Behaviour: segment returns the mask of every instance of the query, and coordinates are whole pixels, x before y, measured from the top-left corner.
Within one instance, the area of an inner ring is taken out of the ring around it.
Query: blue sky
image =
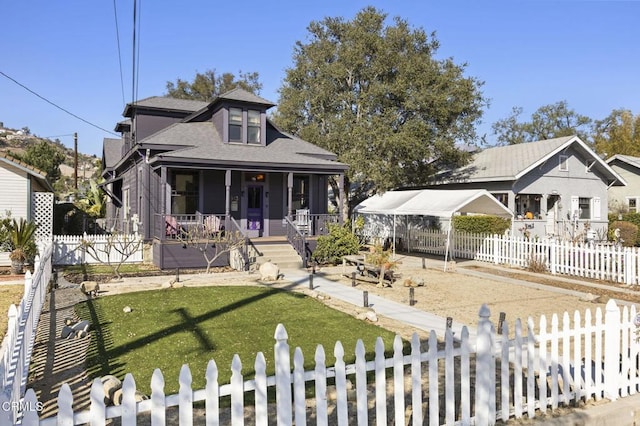
[[[467,63],[466,74],[484,81],[483,94],[491,100],[478,131],[492,143],[491,123],[508,116],[514,106],[523,107],[525,118],[541,106],[564,100],[577,112],[596,119],[604,118],[615,108],[625,108],[640,113],[640,2],[632,1],[370,1],[351,0],[222,2],[208,0],[174,1],[142,1],[137,99],[165,93],[166,82],[180,78],[190,80],[195,74],[213,68],[220,72],[258,72],[263,85],[262,96],[275,102],[287,67],[291,67],[294,42],[307,40],[307,25],[328,16],[350,19],[365,6],[372,5],[388,14],[406,19],[412,26],[435,32],[441,44],[437,57],[453,57],[457,64]],[[132,101],[132,44],[133,0],[116,0],[124,87],[121,83],[113,1],[53,0],[3,2],[0,36],[1,71],[42,96],[90,122],[111,132],[121,117],[125,103]],[[73,147],[73,131],[79,134],[79,149],[82,153],[101,155],[103,137],[114,137],[63,112],[0,75],[0,120],[6,127],[19,128],[26,126],[39,137],[58,136],[66,146]]]

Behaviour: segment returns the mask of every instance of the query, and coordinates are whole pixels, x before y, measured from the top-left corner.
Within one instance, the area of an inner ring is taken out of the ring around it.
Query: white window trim
[[[562,171],[569,171],[568,158],[570,158],[566,155],[559,155],[559,170]]]

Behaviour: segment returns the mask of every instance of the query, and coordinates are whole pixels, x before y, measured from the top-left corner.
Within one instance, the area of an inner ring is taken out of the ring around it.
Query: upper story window
[[[229,141],[242,142],[242,131],[243,123],[242,110],[239,108],[229,108]]]
[[[253,144],[261,144],[260,132],[261,124],[260,116],[260,112],[253,110],[249,110],[247,115],[248,119],[247,128],[247,142]]]
[[[568,163],[568,156],[564,155],[560,155],[559,158],[559,170],[562,171],[568,171],[569,168]]]

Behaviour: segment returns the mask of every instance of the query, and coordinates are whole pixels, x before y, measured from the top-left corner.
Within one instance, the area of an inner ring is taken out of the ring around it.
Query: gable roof
[[[335,154],[295,137],[281,132],[271,125],[267,125],[267,138],[269,142],[267,146],[259,145],[224,143],[212,122],[198,122],[176,123],[138,142],[140,146],[169,150],[151,158],[150,162],[161,161],[234,165],[239,167],[253,165],[290,168],[299,167],[312,169],[345,170],[349,167],[337,161]]]
[[[571,146],[584,155],[594,160],[594,167],[600,171],[607,179],[608,183],[620,185],[626,184],[623,178],[617,173],[577,136],[569,136],[533,142],[488,148],[478,153],[474,154],[471,163],[461,168],[443,173],[436,177],[440,183],[465,182],[516,181],[557,154]]]
[[[627,164],[640,170],[640,157],[637,157],[617,154],[606,160],[607,164],[611,165],[616,162],[621,162]]]
[[[166,96],[152,96],[126,105],[123,114],[124,117],[129,117],[134,107],[138,108],[141,107],[145,109],[152,109],[190,113],[197,111],[207,106],[209,102],[184,99],[179,99]]]
[[[277,105],[272,102],[245,90],[239,87],[237,87],[225,93],[218,96],[212,103],[215,103],[220,100],[229,100],[249,103],[258,104],[269,106],[273,106]]]
[[[46,190],[50,192],[54,192],[52,187],[46,178],[45,173],[34,167],[22,161],[16,159],[10,156],[3,152],[0,152],[0,162],[11,165],[25,172],[29,175],[36,179]]]
[[[103,169],[108,170],[113,168],[118,162],[122,156],[122,149],[124,142],[122,139],[110,138],[103,138]]]
[[[455,213],[472,213],[487,214],[511,218],[513,213],[487,191],[483,189],[458,190],[421,189],[423,190],[393,191],[388,191],[383,194],[377,194],[362,202],[354,208],[354,213],[367,214],[400,215],[419,215],[451,218]]]

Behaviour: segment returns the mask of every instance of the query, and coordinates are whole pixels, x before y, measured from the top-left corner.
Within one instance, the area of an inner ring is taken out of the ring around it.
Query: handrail
[[[303,234],[293,222],[290,217],[285,217],[285,221],[287,225],[287,239],[292,246],[301,257],[302,258],[303,268],[307,268],[308,262],[312,254],[307,243],[305,235]]]
[[[231,216],[227,217],[231,223],[236,231],[240,232],[243,237],[245,241],[244,248],[242,254],[244,262],[244,271],[250,271],[250,267],[249,246],[255,252],[257,256],[262,256],[262,254],[257,248],[249,237],[247,233],[243,230],[236,220]]]

